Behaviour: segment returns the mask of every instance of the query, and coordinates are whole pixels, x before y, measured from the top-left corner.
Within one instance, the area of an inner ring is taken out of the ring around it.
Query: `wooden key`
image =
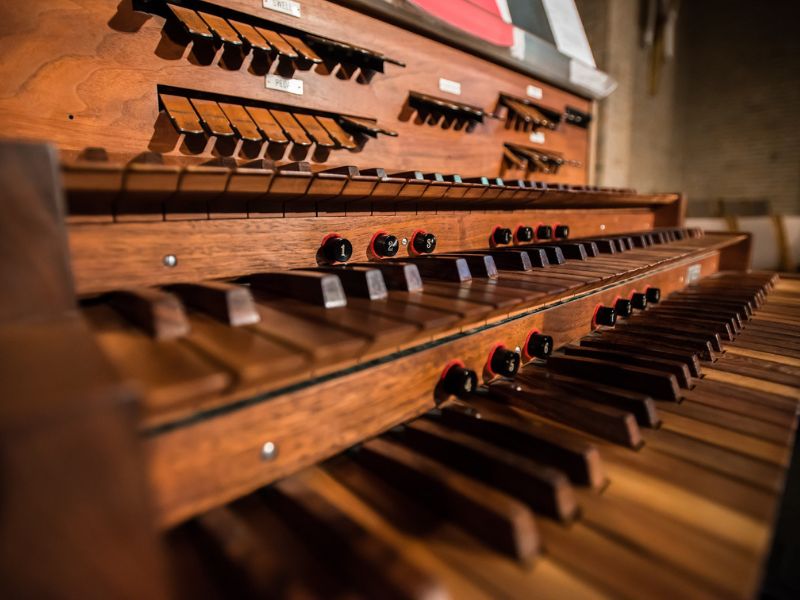
[[[299,124],[291,113],[272,109],[270,112],[292,142],[299,146],[308,146],[312,144],[312,140],[308,136],[303,128]]]
[[[295,118],[308,134],[311,139],[320,147],[335,147],[336,145],[333,139],[329,136],[327,131],[323,128],[314,116],[301,113],[293,113]]]
[[[413,257],[401,259],[405,262],[410,262],[416,265],[423,279],[430,279],[459,282],[461,283],[470,281],[472,277],[467,261],[462,258],[426,256],[424,257]]]
[[[489,384],[489,399],[495,399],[536,415],[567,425],[575,429],[582,430],[612,442],[636,449],[642,444],[641,434],[635,418],[631,413],[610,407],[578,399],[572,399],[567,403],[556,394],[528,387],[515,382],[497,381]]]
[[[700,378],[700,362],[697,353],[691,352],[684,352],[660,345],[642,344],[636,344],[622,340],[613,340],[601,335],[597,336],[593,335],[581,339],[579,343],[585,347],[605,349],[617,352],[622,352],[636,356],[649,356],[682,362],[687,368],[691,376]]]
[[[256,26],[255,29],[276,51],[280,55],[285,57],[288,59],[294,59],[298,58],[298,54],[290,44],[278,33],[262,27]]]
[[[583,244],[562,242],[562,243],[551,244],[561,249],[565,259],[582,261],[587,259],[587,254]]]
[[[256,107],[246,107],[245,109],[256,124],[258,128],[263,135],[269,142],[273,142],[279,144],[285,144],[289,142],[289,139],[270,113],[266,108]]]
[[[395,347],[406,342],[418,335],[418,329],[416,325],[385,317],[377,313],[343,307],[332,310],[302,302],[297,302],[290,298],[283,298],[276,294],[266,294],[254,289],[257,302],[278,310],[283,311],[344,330],[349,333],[366,338],[369,342],[367,350],[372,351]]]
[[[462,321],[471,322],[480,321],[492,312],[492,308],[486,305],[453,298],[449,298],[426,293],[422,290],[414,292],[390,291],[388,298],[406,303],[411,303],[439,310],[446,311],[455,315]]]
[[[312,270],[334,274],[338,276],[347,295],[376,300],[383,300],[387,298],[388,292],[381,270],[364,266],[328,266],[318,267]]]
[[[355,298],[351,296],[348,300],[348,306],[355,310],[361,310],[390,318],[399,322],[415,325],[420,332],[431,335],[453,327],[460,317],[450,310],[429,306],[416,302],[409,302],[404,298],[393,295],[387,299],[372,301],[362,298]]]
[[[316,52],[313,50],[299,37],[284,33],[280,36],[289,43],[300,57],[303,59],[313,63],[318,64],[323,62]]]
[[[626,323],[638,324],[659,323],[667,319],[671,322],[676,322],[682,325],[687,325],[716,334],[722,339],[728,341],[733,341],[734,337],[734,331],[727,322],[721,322],[717,319],[707,319],[691,314],[683,314],[670,317],[666,316],[668,314],[659,310],[654,310],[632,316]]]
[[[400,432],[391,435],[391,439],[396,440],[433,459],[497,489],[501,490],[529,505],[534,510],[561,521],[570,521],[576,516],[578,508],[573,490],[567,478],[562,472],[498,447],[474,437],[425,420],[417,420],[404,426]]]
[[[654,340],[654,335],[631,330],[613,329],[615,330],[605,330],[601,333],[603,338],[618,341],[618,340],[632,343],[639,345],[657,344],[657,345],[691,352],[700,356],[704,360],[713,360],[715,356],[713,349],[709,341],[689,339],[678,335],[662,334],[658,335],[657,341]]]
[[[230,122],[238,136],[246,141],[257,142],[261,142],[263,139],[256,124],[252,119],[243,106],[239,105],[220,102],[219,106],[224,114]]]
[[[498,274],[497,268],[492,256],[477,254],[445,253],[447,254],[437,254],[437,257],[461,258],[465,260],[472,276],[476,278],[497,278]]]
[[[233,20],[228,23],[235,29],[239,36],[246,45],[254,50],[257,50],[263,52],[269,52],[271,47],[252,25]]]
[[[549,265],[559,265],[565,263],[565,258],[563,253],[560,247],[556,246],[543,246],[539,245],[538,248],[544,251],[547,257]]]
[[[360,524],[327,500],[314,489],[295,477],[276,484],[273,488],[264,490],[260,494],[269,507],[275,511],[308,541],[311,548],[329,564],[333,564],[337,570],[343,573],[369,597],[389,597],[401,599],[424,598],[437,598],[444,594],[437,581],[406,560],[381,538],[372,534]]]
[[[800,380],[800,369],[778,363],[748,357],[727,355],[714,363],[713,367],[718,370],[741,374],[774,383],[790,386],[796,386]]]
[[[237,32],[228,21],[221,17],[199,11],[197,12],[210,29],[222,43],[234,46],[242,46],[242,41]]]
[[[267,383],[279,384],[306,375],[310,367],[307,356],[290,346],[282,344],[259,334],[256,330],[246,327],[231,327],[198,313],[189,314],[191,332],[185,337],[188,341],[227,369],[237,380],[238,384]]]
[[[655,314],[664,315],[668,315],[672,318],[679,318],[684,316],[704,320],[708,322],[723,324],[727,325],[734,334],[739,333],[742,329],[742,324],[736,314],[722,315],[713,309],[693,309],[683,309],[667,305],[659,306]]]
[[[209,40],[213,38],[213,34],[205,22],[196,11],[174,4],[168,4],[170,10],[190,35],[198,36]]]
[[[781,493],[783,479],[782,470],[779,466],[747,456],[741,453],[723,448],[715,444],[713,440],[697,439],[663,428],[656,430],[643,431],[648,449],[664,453],[704,467],[738,480],[744,481],[760,490],[775,493]]]
[[[507,289],[499,289],[495,287],[479,286],[472,287],[475,281],[461,284],[452,282],[428,280],[424,284],[424,294],[433,295],[455,300],[462,300],[472,303],[482,304],[490,307],[491,314],[503,314],[523,302],[521,294],[507,295]]]
[[[352,135],[347,132],[341,127],[337,121],[329,117],[317,116],[316,119],[327,131],[331,138],[333,138],[337,144],[343,148],[348,149],[356,148],[356,143]]]
[[[592,358],[554,354],[547,359],[547,368],[554,371],[613,386],[649,394],[655,398],[676,401],[680,398],[680,393],[675,375],[642,367],[623,365],[611,361]]]
[[[188,98],[160,93],[159,97],[166,111],[169,118],[176,130],[183,134],[196,135],[204,134],[204,130],[197,114]]]
[[[131,288],[131,289],[115,291],[108,295],[108,303],[129,320],[141,328],[150,335],[159,340],[166,340],[178,338],[188,334],[190,327],[183,306],[175,295],[152,288]]]
[[[234,135],[234,132],[229,121],[220,107],[216,102],[208,100],[196,99],[190,99],[190,101],[200,117],[208,132],[212,135],[219,137],[229,137]]]
[[[739,415],[717,408],[685,400],[681,405],[665,406],[663,410],[699,421],[705,422],[720,427],[745,434],[751,437],[768,441],[780,445],[790,445],[794,433],[793,428],[769,423],[743,415]]]
[[[464,476],[444,465],[397,444],[378,438],[365,443],[353,456],[358,462],[401,489],[424,489],[430,506],[438,511],[444,512],[468,531],[496,550],[519,560],[527,561],[538,553],[539,541],[532,514],[523,504],[501,492]]]
[[[685,339],[700,342],[708,342],[715,351],[722,351],[722,342],[719,336],[715,333],[707,331],[700,327],[671,322],[638,322],[634,320],[630,320],[617,326],[617,330],[624,332],[637,332],[658,338],[661,332],[668,334],[676,335]]]
[[[486,255],[492,257],[497,269],[517,271],[530,271],[533,267],[530,256],[527,251],[504,249],[496,251],[489,250],[483,251],[469,251],[459,252],[458,255],[463,256],[470,254]]]
[[[284,310],[267,302],[256,301],[256,305],[261,321],[252,327],[261,334],[298,349],[311,357],[314,368],[334,362],[345,363],[361,355],[371,343],[369,338],[350,331]]]
[[[245,287],[221,282],[207,282],[203,283],[179,284],[170,285],[167,289],[180,297],[185,304],[231,326],[237,326],[250,325],[259,322],[260,318],[249,289]]]
[[[543,367],[530,363],[515,376],[520,381],[524,382],[533,387],[538,386],[547,386],[555,390],[562,390],[572,396],[610,406],[632,413],[636,418],[638,424],[643,427],[656,427],[660,425],[660,419],[653,400],[648,394],[634,392],[620,388],[587,381],[581,379],[547,371]]]
[[[252,288],[300,300],[330,309],[347,306],[346,297],[342,283],[337,275],[327,273],[310,271],[289,271],[287,272],[261,273],[252,275],[245,278]]]
[[[565,473],[573,483],[599,489],[607,482],[598,449],[576,435],[571,435],[541,422],[525,422],[512,416],[502,414],[495,402],[483,400],[480,396],[475,395],[469,398],[469,406],[459,403],[446,404],[439,410],[428,413],[425,417],[445,426],[479,438],[488,442],[552,466]]]
[[[681,388],[688,388],[692,385],[691,375],[684,362],[661,358],[632,355],[628,353],[596,348],[592,348],[581,346],[570,345],[561,348],[561,351],[568,355],[602,359],[670,373],[676,377],[678,384]]]
[[[183,534],[192,533],[194,552],[200,553],[200,575],[209,577],[209,572],[217,582],[210,588],[221,587],[223,597],[233,595],[243,598],[266,597],[274,595],[278,591],[315,597],[331,594],[338,596],[353,592],[352,588],[333,573],[327,561],[317,558],[310,547],[294,535],[289,526],[256,495],[251,494],[228,506],[215,509],[201,515],[194,521],[178,529]],[[209,590],[207,585],[198,589],[194,597],[205,597]],[[185,553],[187,549],[182,547],[176,551]],[[170,533],[170,542],[175,536]]]
[[[175,339],[161,339],[155,342],[146,334],[136,328],[109,306],[93,305],[80,310],[93,329],[94,338],[125,380],[134,382],[143,390],[142,417],[146,425],[152,425],[174,416],[176,411],[191,409],[197,400],[222,392],[232,383],[230,375],[190,346]]]
[[[349,263],[353,266],[368,267],[379,270],[383,275],[385,283],[387,289],[411,292],[421,291],[423,288],[422,280],[418,269],[416,265],[411,263],[404,263],[392,261],[375,261],[371,263]]]

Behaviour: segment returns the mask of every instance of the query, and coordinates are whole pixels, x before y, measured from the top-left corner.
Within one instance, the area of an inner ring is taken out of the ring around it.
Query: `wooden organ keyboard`
[[[305,0],[300,19],[244,1],[81,0],[0,8],[0,17],[17,24],[0,85],[3,131],[0,160],[3,201],[0,324],[4,497],[3,586],[10,594],[67,597],[366,597],[415,598],[752,597],[757,591],[794,442],[800,367],[800,281],[747,270],[749,236],[707,233],[683,226],[684,197],[587,186],[591,101],[444,44],[324,0]],[[442,92],[439,74],[461,79],[463,97]],[[540,101],[525,97],[529,84],[544,91]]]

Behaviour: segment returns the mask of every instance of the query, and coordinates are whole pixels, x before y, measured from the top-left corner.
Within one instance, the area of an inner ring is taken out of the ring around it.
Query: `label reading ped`
[[[700,279],[701,273],[701,265],[699,264],[688,266],[686,276],[686,285],[690,284]]]
[[[532,85],[528,85],[526,91],[527,95],[532,98],[537,99],[542,99],[543,95],[543,89],[537,86]]]
[[[303,95],[304,91],[304,82],[299,79],[290,79],[271,74],[266,75],[265,86],[268,89],[299,95]]]
[[[545,133],[537,131],[530,134],[529,138],[532,143],[543,144],[545,143]]]
[[[262,4],[264,8],[299,18],[301,17],[301,7],[300,3],[293,0],[263,0]]]
[[[461,95],[461,86],[460,82],[458,82],[442,78],[439,78],[439,89],[444,92],[456,95]]]

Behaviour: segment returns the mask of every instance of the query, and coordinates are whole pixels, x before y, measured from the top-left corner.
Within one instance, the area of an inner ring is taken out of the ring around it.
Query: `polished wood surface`
[[[421,168],[465,175],[500,175],[504,141],[530,145],[527,132],[507,129],[504,120],[490,118],[470,132],[417,123],[407,104],[409,90],[440,96],[439,78],[460,82],[462,94],[451,99],[494,111],[501,92],[523,97],[530,83],[543,89],[542,105],[564,113],[566,105],[591,113],[590,102],[536,80],[455,49],[324,0],[303,1],[301,20],[264,9],[257,0],[221,0],[212,6],[235,10],[246,16],[371,49],[403,61],[407,67],[389,64],[366,84],[340,70],[330,73],[325,64],[310,67],[274,60],[269,70],[304,81],[303,96],[265,89],[263,71],[249,67],[253,52],[240,61],[225,62],[222,49],[213,48],[210,60],[187,37],[173,36],[163,17],[133,10],[132,1],[82,0],[78,2],[35,2],[3,8],[0,17],[17,25],[2,36],[8,53],[1,69],[0,120],[5,136],[53,140],[60,148],[78,151],[97,146],[130,158],[146,150],[182,155],[239,153],[234,145],[212,140],[199,148],[182,142],[164,113],[159,116],[158,88],[193,90],[240,99],[246,106],[249,100],[376,119],[400,134],[395,138],[380,136],[353,150],[311,151],[290,145],[270,147],[271,156],[291,160],[304,159],[333,166],[353,164],[363,168],[388,165],[397,170]],[[565,123],[556,131],[547,130],[543,148],[559,152],[580,165],[563,165],[557,176],[541,174],[542,180],[587,184],[588,130]],[[457,144],[459,149],[456,161],[448,149]]]

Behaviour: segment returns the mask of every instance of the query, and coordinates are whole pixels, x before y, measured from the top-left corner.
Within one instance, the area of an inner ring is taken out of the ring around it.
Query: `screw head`
[[[274,442],[268,441],[263,444],[260,452],[262,460],[266,461],[270,461],[276,459],[278,452],[278,447]]]
[[[165,267],[172,268],[178,265],[178,261],[177,257],[173,254],[167,254],[162,258],[162,262]]]

